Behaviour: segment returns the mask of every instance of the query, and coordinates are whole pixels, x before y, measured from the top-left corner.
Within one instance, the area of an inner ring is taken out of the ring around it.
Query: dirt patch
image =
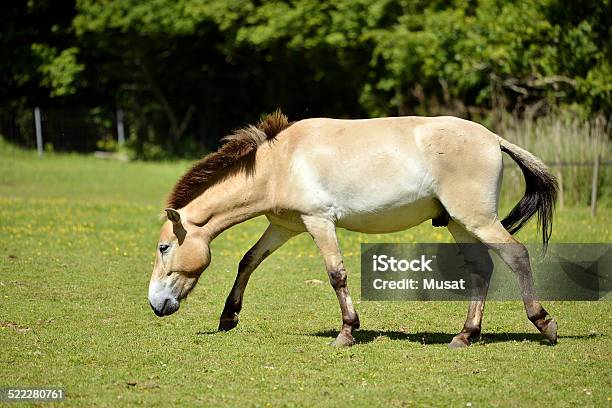
[[[160,388],[159,384],[153,383],[146,383],[135,381],[129,381],[125,384],[129,387],[135,387],[143,389],[153,389]]]
[[[30,331],[31,329],[28,327],[19,325],[15,323],[9,322],[0,322],[0,328],[3,329],[10,329],[20,333],[25,333]]]

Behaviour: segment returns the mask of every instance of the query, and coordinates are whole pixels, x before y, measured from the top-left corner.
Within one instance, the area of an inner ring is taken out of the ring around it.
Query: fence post
[[[591,201],[591,213],[594,218],[596,216],[597,206],[598,181],[600,162],[600,158],[599,154],[597,154],[594,161],[593,170],[592,182]]]
[[[124,126],[124,119],[123,110],[119,108],[118,108],[116,113],[117,125],[118,145],[123,145],[125,141]]]
[[[38,155],[41,156],[43,155],[43,146],[42,133],[41,116],[39,107],[38,106],[34,108],[35,129]]]

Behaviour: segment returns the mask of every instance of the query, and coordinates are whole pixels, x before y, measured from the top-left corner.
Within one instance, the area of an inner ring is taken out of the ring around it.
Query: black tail
[[[544,251],[546,250],[552,231],[554,207],[557,195],[557,181],[542,162],[530,153],[513,144],[501,139],[501,150],[509,155],[518,165],[522,171],[525,179],[526,187],[524,196],[502,221],[502,225],[512,234],[520,230],[527,221],[537,212],[538,216],[538,230],[541,230]]]

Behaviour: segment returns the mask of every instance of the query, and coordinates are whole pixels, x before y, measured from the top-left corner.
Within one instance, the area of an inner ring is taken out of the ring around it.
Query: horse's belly
[[[372,211],[359,211],[340,214],[337,220],[337,226],[348,230],[366,233],[389,233],[404,230],[415,226],[427,220],[438,216],[443,210],[443,208],[437,199],[433,198],[424,198],[408,204]]]
[[[300,147],[292,156],[290,184],[285,202],[298,213],[316,215],[334,220],[338,227],[366,233],[382,233],[398,231],[414,226],[441,213],[441,208],[434,191],[434,181],[419,151],[411,132],[398,128],[383,132],[372,129],[351,129],[343,140],[342,136],[326,134],[318,137],[316,144],[302,139]],[[376,143],[372,138],[372,134],[376,135]]]

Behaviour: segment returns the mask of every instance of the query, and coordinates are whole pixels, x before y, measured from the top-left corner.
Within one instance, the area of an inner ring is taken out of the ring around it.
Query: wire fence
[[[118,129],[126,126],[117,122],[117,115],[113,112],[104,111],[97,109],[80,109],[42,108],[37,107],[30,111],[23,111],[17,110],[0,112],[0,134],[9,141],[28,148],[36,148],[41,154],[45,150],[50,150],[80,152],[91,152],[99,150],[104,141],[119,139]]]

